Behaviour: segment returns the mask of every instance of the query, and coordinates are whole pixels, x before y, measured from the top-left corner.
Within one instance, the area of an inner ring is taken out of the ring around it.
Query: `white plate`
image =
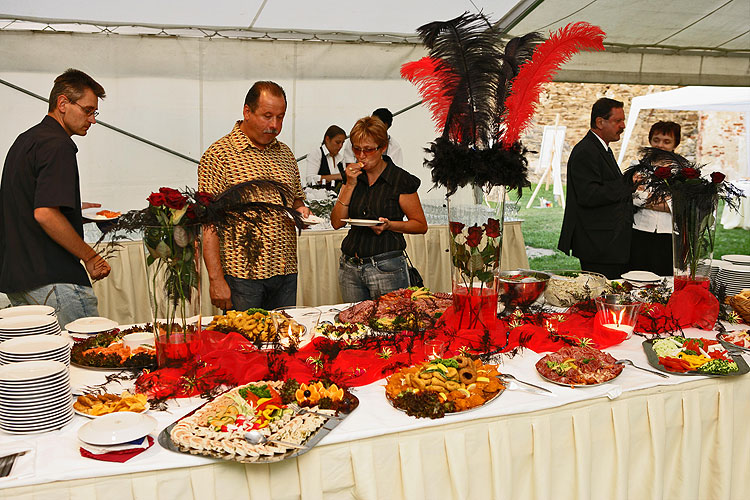
[[[65,329],[70,332],[77,333],[99,333],[111,330],[117,327],[118,323],[107,318],[101,317],[89,317],[85,318],[80,318],[65,325]]]
[[[59,336],[53,335],[30,335],[16,338],[0,343],[0,352],[12,355],[41,354],[54,354],[59,350],[63,350],[70,345],[70,341]]]
[[[111,217],[107,217],[103,215],[99,215],[96,213],[108,209],[101,207],[96,207],[94,208],[82,209],[82,216],[86,219],[90,220],[99,221],[113,220],[119,218],[119,216]]]
[[[12,317],[35,315],[44,315],[55,316],[55,310],[53,307],[45,305],[21,305],[23,306],[7,307],[9,308],[0,309],[0,319]]]
[[[67,373],[68,367],[62,363],[55,361],[25,361],[27,362],[14,363],[0,367],[0,380],[11,382],[31,381],[51,376],[63,372]]]
[[[0,329],[8,333],[14,333],[20,330],[34,330],[45,329],[57,323],[57,318],[53,316],[43,315],[36,314],[38,315],[32,315],[16,316],[0,319]]]
[[[307,218],[303,218],[302,220],[303,224],[308,225],[314,225],[319,224],[325,222],[325,219],[322,218],[312,214]]]
[[[742,255],[735,254],[731,255],[726,255],[722,256],[722,260],[730,262],[734,264],[743,265],[750,265],[750,255]]]
[[[384,223],[377,220],[365,219],[340,219],[352,226],[360,226],[367,227],[376,226]]]
[[[141,413],[125,412],[118,412],[93,419],[82,426],[78,432],[78,438],[83,442],[94,445],[112,445],[125,443],[145,436],[153,432],[157,426],[157,421],[152,417]]]
[[[636,271],[628,271],[620,276],[628,281],[647,282],[656,282],[661,281],[661,277],[652,272],[646,271]]]

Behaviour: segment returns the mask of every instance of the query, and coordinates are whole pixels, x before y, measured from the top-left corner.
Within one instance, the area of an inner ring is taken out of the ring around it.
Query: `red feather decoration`
[[[453,91],[457,84],[456,77],[453,72],[444,70],[442,61],[429,57],[424,57],[419,60],[406,63],[401,66],[401,76],[417,86],[419,93],[431,112],[438,132],[442,133],[445,126],[448,112],[453,96]]]
[[[510,94],[506,100],[506,128],[501,141],[505,149],[511,148],[530,124],[537,105],[543,84],[552,80],[560,66],[569,60],[573,55],[582,50],[604,50],[603,43],[605,33],[598,27],[585,22],[580,22],[567,25],[554,33],[534,51],[532,59],[521,66],[519,73],[513,81]]]

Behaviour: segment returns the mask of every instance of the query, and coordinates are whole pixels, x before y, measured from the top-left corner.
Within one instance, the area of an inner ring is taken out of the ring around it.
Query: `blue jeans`
[[[276,308],[296,305],[297,283],[297,273],[284,275],[278,275],[270,278],[257,280],[237,278],[229,275],[224,275],[231,292],[232,307],[236,310],[240,311],[252,308],[260,308],[271,310]]]
[[[382,260],[363,258],[361,264],[351,263],[343,254],[340,259],[338,274],[341,291],[344,302],[356,302],[370,299],[374,299],[392,291],[410,286],[406,260],[403,254]]]
[[[57,283],[42,286],[38,288],[21,292],[7,293],[8,298],[13,306],[28,305],[47,305],[55,308],[59,325],[64,329],[66,324],[84,317],[95,317],[99,315],[98,308],[98,301],[91,287],[65,283]]]

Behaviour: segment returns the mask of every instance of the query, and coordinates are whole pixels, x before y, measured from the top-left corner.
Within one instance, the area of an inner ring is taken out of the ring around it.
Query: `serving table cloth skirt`
[[[410,418],[390,406],[385,399],[381,381],[354,389],[361,406],[311,451],[295,459],[269,465],[246,465],[181,454],[155,447],[124,464],[99,462],[78,456],[77,429],[87,420],[80,416],[62,430],[37,436],[11,436],[0,432],[0,441],[33,443],[37,452],[35,476],[0,483],[0,497],[20,500],[65,499],[108,500],[147,498],[191,500],[258,499],[519,499],[634,499],[728,500],[744,498],[750,487],[750,434],[746,431],[750,405],[750,377],[671,377],[664,379],[626,367],[618,379],[600,386],[574,389],[547,384],[536,375],[533,364],[541,355],[526,350],[512,358],[505,358],[500,370],[553,390],[553,397],[509,389],[496,400],[476,410],[436,420]],[[159,422],[159,430],[197,405],[201,400],[180,400],[170,403],[170,413],[150,411]],[[635,337],[607,351],[646,366],[640,338]],[[104,376],[100,373],[71,368],[74,384]],[[686,329],[687,336],[714,336],[709,332]]]
[[[142,243],[138,242],[124,242],[122,248],[115,257],[109,260],[112,270],[108,277],[93,284],[94,290],[99,300],[99,314],[123,324],[150,321],[151,313],[147,297],[147,288]],[[298,281],[297,304],[315,306],[342,302],[337,278],[341,243],[348,230],[304,230],[298,240]],[[430,226],[425,235],[406,235],[407,251],[412,261],[424,278],[425,285],[434,291],[451,292],[449,243],[450,239],[447,225]],[[520,221],[504,224],[502,269],[528,268],[528,264]],[[202,306],[204,315],[219,313],[211,305],[209,297],[209,284],[204,266],[202,284]]]

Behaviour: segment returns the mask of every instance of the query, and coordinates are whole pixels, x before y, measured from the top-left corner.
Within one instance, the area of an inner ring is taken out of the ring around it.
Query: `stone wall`
[[[652,123],[661,120],[678,122],[682,128],[681,142],[676,152],[696,161],[709,164],[717,169],[725,170],[731,178],[741,177],[746,170],[743,117],[741,113],[705,113],[686,111],[641,110],[623,164],[628,165],[637,158],[638,148],[648,144],[648,132]],[[677,86],[652,85],[568,83],[552,82],[546,85],[532,126],[522,140],[531,151],[539,151],[544,126],[557,124],[567,126],[562,158],[562,176],[565,181],[565,164],[572,148],[589,130],[590,110],[594,101],[601,97],[607,97],[623,101],[627,119],[631,101],[634,97],[673,89]],[[532,180],[537,181],[543,171],[538,171],[539,155],[533,153],[528,156]],[[620,142],[611,144],[615,156],[619,158]]]

